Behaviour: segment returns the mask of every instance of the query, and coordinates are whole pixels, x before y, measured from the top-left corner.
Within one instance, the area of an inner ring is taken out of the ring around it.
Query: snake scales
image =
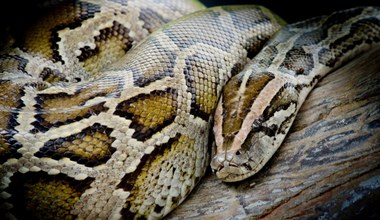
[[[50,3],[41,9],[40,17],[8,28],[10,34],[3,37],[0,59],[0,142],[1,218],[74,219],[161,218],[181,203],[202,177],[210,161],[209,150],[214,132],[216,145],[210,165],[222,181],[238,181],[254,174],[266,163],[283,141],[301,104],[318,80],[356,55],[379,43],[380,37],[380,13],[378,8],[368,7],[350,9],[286,26],[273,37],[285,22],[263,7],[219,7],[203,10],[200,4],[184,1],[105,1],[90,0],[81,1]],[[178,18],[193,11],[199,12]],[[164,23],[178,19],[160,28]]]

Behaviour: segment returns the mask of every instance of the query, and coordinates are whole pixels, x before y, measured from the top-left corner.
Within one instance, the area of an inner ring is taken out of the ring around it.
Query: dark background
[[[197,0],[202,2],[208,7],[220,5],[245,4],[256,4],[265,6],[282,17],[286,21],[290,23],[319,15],[328,14],[336,10],[346,9],[351,7],[372,5],[376,6],[380,6],[380,0],[328,0],[306,0],[302,1],[298,0]],[[15,20],[24,20],[25,14],[33,12],[33,4],[40,3],[46,1],[55,1],[53,0],[11,0],[9,1],[3,1],[0,5],[0,26],[3,22],[6,24]]]
[[[328,14],[334,11],[339,10],[360,6],[367,6],[371,5],[376,6],[380,6],[380,0],[345,0],[341,1],[333,0],[328,1],[326,0],[306,0],[302,1],[298,0],[281,0],[283,1],[275,0],[199,0],[208,7],[220,5],[245,4],[253,4],[262,5],[270,9],[281,17],[286,21],[290,23],[308,18],[319,15]]]

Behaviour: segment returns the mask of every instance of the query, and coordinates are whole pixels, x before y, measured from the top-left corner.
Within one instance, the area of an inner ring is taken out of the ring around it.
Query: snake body
[[[279,31],[284,22],[266,8],[257,6],[233,6],[204,9],[194,2],[178,1],[83,1],[54,3],[38,20],[7,36],[0,57],[0,180],[1,217],[9,219],[31,217],[37,219],[115,219],[162,218],[181,203],[203,176],[210,160],[209,150],[215,111],[215,124],[214,128],[216,148],[211,166],[223,181],[241,180],[256,173],[272,155],[282,142],[300,106],[309,92],[321,77],[359,53],[379,43],[380,29],[380,14],[378,8],[366,7],[348,10],[290,25]]]

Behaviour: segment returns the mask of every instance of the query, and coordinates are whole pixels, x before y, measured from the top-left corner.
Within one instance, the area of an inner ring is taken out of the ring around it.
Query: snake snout
[[[212,170],[216,173],[217,177],[223,181],[228,182],[237,181],[244,178],[252,169],[246,154],[242,153],[238,150],[230,150],[223,153],[216,154],[213,158],[211,162],[211,166]]]

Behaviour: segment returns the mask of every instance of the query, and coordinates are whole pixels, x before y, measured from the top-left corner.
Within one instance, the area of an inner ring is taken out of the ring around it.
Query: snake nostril
[[[237,151],[236,150],[235,155],[239,156],[240,155],[240,151]]]
[[[219,165],[215,171],[219,172],[220,171],[225,167],[222,165],[220,165],[220,167]]]
[[[249,163],[246,163],[242,164],[247,170],[252,170],[252,168]]]
[[[210,165],[211,165],[212,170],[216,171],[220,171],[222,168],[223,170],[225,159],[224,155],[216,155],[211,161]]]

